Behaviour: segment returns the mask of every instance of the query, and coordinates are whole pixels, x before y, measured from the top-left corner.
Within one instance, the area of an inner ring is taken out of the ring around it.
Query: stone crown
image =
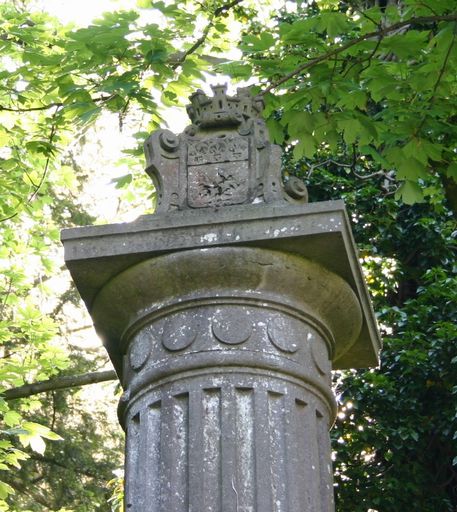
[[[264,107],[263,101],[261,97],[251,95],[249,88],[238,88],[236,96],[227,96],[227,85],[224,84],[220,85],[212,86],[213,93],[213,97],[208,97],[203,91],[199,89],[189,97],[191,103],[187,106],[187,110],[189,117],[193,124],[203,128],[208,127],[238,125],[252,118],[256,119],[260,117]]]

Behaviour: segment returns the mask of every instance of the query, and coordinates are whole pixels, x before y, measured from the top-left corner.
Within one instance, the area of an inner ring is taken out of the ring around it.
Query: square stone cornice
[[[67,229],[63,230],[61,236],[65,251],[65,260],[82,298],[90,312],[94,298],[107,282],[122,271],[145,260],[168,253],[217,246],[251,246],[293,253],[318,263],[345,280],[352,288],[360,302],[363,318],[363,326],[359,337],[349,350],[332,363],[335,369],[370,367],[378,365],[381,342],[369,296],[358,259],[358,254],[352,235],[348,217],[342,201],[328,201],[297,205],[257,204],[231,207],[177,211],[141,217],[134,222]]]

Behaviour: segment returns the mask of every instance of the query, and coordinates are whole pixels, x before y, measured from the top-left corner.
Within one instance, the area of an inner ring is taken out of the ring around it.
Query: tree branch
[[[456,37],[456,32],[454,29],[452,39],[445,56],[436,81],[433,88],[431,98],[430,96],[429,105],[434,104],[436,92],[440,84],[448,63],[451,53],[453,47],[455,43]],[[427,119],[426,115],[424,115],[421,121],[417,127],[414,133],[415,135],[419,133],[422,129]]]
[[[38,106],[34,107],[20,108],[13,108],[0,105],[0,111],[6,111],[10,112],[21,113],[37,111],[43,111],[48,110],[54,107],[64,107],[72,104],[66,104],[63,102],[53,102],[46,105]],[[107,101],[113,98],[114,94],[107,96],[102,96],[92,99],[93,103],[103,102]]]
[[[18,481],[17,478],[13,480],[8,480],[9,485],[18,491],[30,497],[37,503],[43,506],[45,510],[50,510],[50,504],[40,495],[35,492],[23,483]],[[33,489],[37,489],[36,485]]]
[[[357,178],[361,180],[368,180],[374,178],[374,177],[385,176],[385,173],[382,171],[378,171],[371,173],[367,175],[363,175],[359,174],[354,170],[352,170],[352,171]]]
[[[4,111],[22,113],[27,112],[38,111],[42,111],[47,110],[54,107],[60,107],[64,105],[64,103],[60,102],[54,102],[49,104],[41,106],[24,108],[13,108],[7,107],[0,105],[0,111]]]
[[[212,23],[209,23],[205,28],[202,35],[197,39],[189,49],[183,52],[180,52],[178,58],[171,66],[172,69],[175,70],[181,65],[183,64],[188,56],[196,51],[200,46],[204,44],[211,28],[212,28]]]
[[[455,43],[456,37],[456,32],[454,29],[452,39],[447,51],[441,67],[440,70],[439,74],[435,83],[432,93],[431,101],[433,101],[437,90],[446,69],[451,53],[453,47]]]
[[[79,474],[87,476],[91,478],[95,478],[95,479],[99,478],[99,475],[87,469],[83,466],[81,467],[72,463],[73,464],[65,464],[49,456],[45,456],[32,452],[29,458],[35,461],[42,463],[48,464],[55,465],[63,469],[76,472]]]
[[[25,385],[15,388],[9,389],[3,392],[3,397],[7,400],[22,398],[49,391],[54,391],[54,390],[78,387],[96,383],[109,381],[118,379],[115,370],[107,370],[109,371],[94,372],[73,376],[66,376],[58,377],[44,381]]]
[[[377,38],[382,38],[390,33],[413,24],[425,23],[423,24],[445,21],[457,21],[457,14],[451,14],[453,15],[427,16],[414,17],[377,30],[363,35],[325,53],[302,64],[277,81],[272,83],[259,94],[264,95],[275,89],[292,78],[317,64],[337,55],[366,40]]]
[[[207,38],[210,31],[213,26],[213,20],[226,12],[240,3],[244,0],[233,0],[226,3],[217,8],[216,8],[207,25],[203,31],[202,35],[195,41],[189,49],[183,52],[177,52],[177,60],[173,62],[171,66],[173,70],[176,70],[179,66],[183,64],[188,56],[195,52],[199,47],[203,45]]]
[[[226,3],[215,9],[214,13],[214,17],[217,17],[228,11],[233,7],[237,6],[238,4],[242,3],[243,0],[233,0],[231,1]]]
[[[4,296],[3,302],[2,303],[0,307],[0,319],[3,319],[3,313],[5,309],[7,302],[12,290],[12,278],[10,277],[8,281],[8,288]]]
[[[32,194],[31,193],[26,203],[30,203],[36,196],[41,188],[47,175],[52,154],[51,150],[49,155],[47,156],[43,172],[39,182],[35,187],[35,189]],[[53,121],[48,139],[49,145],[52,145],[57,129],[57,125],[55,119],[60,107],[57,107],[52,117]]]

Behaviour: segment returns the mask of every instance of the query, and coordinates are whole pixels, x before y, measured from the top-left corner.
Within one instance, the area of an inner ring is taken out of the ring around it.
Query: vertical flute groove
[[[305,480],[308,489],[310,501],[310,511],[321,510],[320,484],[319,457],[316,420],[315,407],[314,405],[309,404],[304,415],[304,433],[302,434],[305,442],[305,452],[306,456],[305,475],[304,482]]]
[[[129,422],[127,430],[126,442],[125,477],[125,505],[126,511],[131,511],[135,510],[135,499],[138,494],[138,490],[136,488],[138,484],[137,476],[138,466],[139,442],[139,429],[140,415],[136,414]]]
[[[235,448],[236,410],[236,396],[233,386],[224,386],[221,390],[221,462],[222,508],[223,512],[237,512],[237,500],[238,496],[237,483],[237,469]]]
[[[316,412],[317,436],[317,442],[319,449],[320,486],[321,506],[322,512],[331,512],[334,510],[332,478],[332,473],[331,460],[329,456],[331,453],[330,439],[325,418],[317,409]]]
[[[221,394],[220,389],[208,389],[203,391],[203,465],[202,469],[203,473],[203,494],[204,502],[201,510],[205,512],[222,512],[222,476],[221,445],[222,441],[221,436]]]
[[[161,511],[188,512],[188,394],[181,395],[169,397],[164,403],[162,422],[161,461]]]
[[[189,443],[188,454],[189,460],[188,464],[189,468],[188,477],[189,499],[189,512],[202,512],[202,507],[201,498],[203,491],[203,465],[204,461],[203,452],[203,415],[204,413],[202,399],[202,391],[198,389],[189,393]]]
[[[160,469],[161,465],[162,409],[162,403],[159,401],[146,408],[141,414],[142,418],[140,449],[140,463],[138,474],[139,481],[143,481],[142,500],[138,512],[160,512],[161,490],[161,473]],[[146,472],[144,468],[149,468]]]
[[[270,456],[270,469],[272,500],[273,506],[272,510],[275,512],[288,512],[286,482],[286,473],[285,426],[284,422],[285,404],[284,395],[272,392],[268,392],[268,417]]]
[[[269,455],[270,451],[269,444],[268,419],[268,415],[267,392],[261,389],[254,392],[254,408],[255,412],[254,416],[255,444],[255,467],[256,489],[256,512],[270,511],[274,510],[272,506],[271,481],[271,475],[265,472],[265,468],[269,468]]]
[[[303,474],[306,462],[304,441],[303,434],[304,416],[307,406],[305,402],[289,395],[287,402],[287,409],[289,412],[286,418],[286,450],[288,490],[289,512],[313,512],[309,506],[309,492],[307,488],[307,483],[303,479]]]
[[[235,393],[236,401],[236,439],[235,443],[236,451],[236,474],[235,487],[237,492],[236,497],[237,511],[243,511],[254,512],[255,508],[255,483],[256,479],[255,456],[254,415],[254,391],[251,389],[236,389]]]

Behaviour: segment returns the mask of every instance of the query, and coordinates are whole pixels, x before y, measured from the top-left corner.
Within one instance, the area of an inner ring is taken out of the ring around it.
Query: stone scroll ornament
[[[261,117],[264,106],[261,96],[252,96],[248,88],[239,88],[235,97],[227,96],[227,85],[212,86],[214,96],[209,98],[201,89],[192,94],[187,110],[192,123],[178,136],[167,130],[157,130],[145,141],[145,151],[147,163],[146,171],[156,187],[158,198],[157,212],[258,203],[271,203],[286,202],[298,204],[307,202],[308,195],[306,187],[299,179],[292,177],[283,186],[281,175],[281,148],[270,142],[265,122]]]

